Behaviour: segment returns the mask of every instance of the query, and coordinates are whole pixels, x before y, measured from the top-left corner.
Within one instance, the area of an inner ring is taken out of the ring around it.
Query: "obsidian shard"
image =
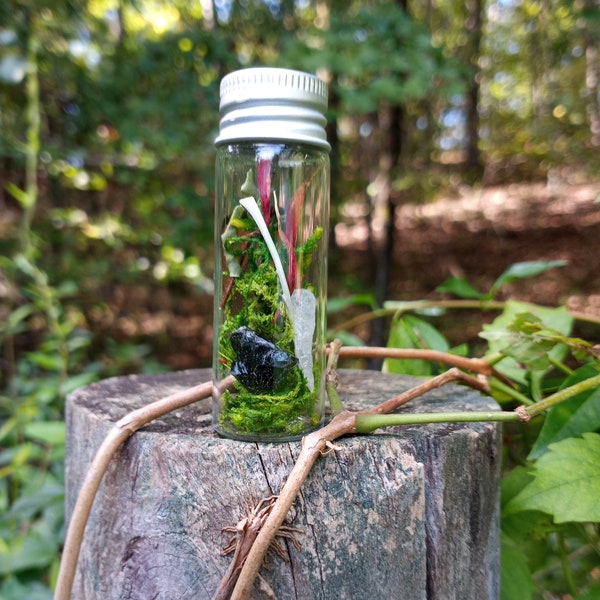
[[[276,392],[285,382],[287,375],[291,373],[298,364],[297,359],[272,342],[261,337],[247,327],[243,326],[231,333],[231,345],[236,354],[236,358],[232,365],[231,372],[246,388],[255,393],[267,393]]]

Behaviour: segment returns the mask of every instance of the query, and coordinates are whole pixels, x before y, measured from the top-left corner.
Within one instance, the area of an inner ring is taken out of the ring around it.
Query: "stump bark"
[[[289,540],[282,540],[287,562],[271,552],[261,573],[278,600],[378,599],[427,600],[495,600],[499,594],[499,503],[501,427],[491,423],[391,427],[380,434],[339,439],[332,454],[317,462],[289,516],[290,525],[301,530],[299,552]],[[219,553],[229,539],[222,529],[235,525],[261,499],[277,493],[292,467],[301,443],[259,444],[222,439],[212,431],[209,399],[170,414],[139,431],[122,447],[111,463],[94,504],[83,542],[72,598],[79,600],[154,599],[210,599],[230,561]],[[66,509],[69,518],[89,463],[113,423],[135,408],[209,379],[211,370],[195,370],[164,375],[117,377],[75,391],[67,400]],[[358,410],[379,403],[414,385],[418,380],[378,372],[341,370],[339,391],[347,409]],[[428,412],[498,409],[494,401],[471,390],[454,385],[433,391],[403,407],[404,412]],[[252,598],[267,598],[256,583]]]

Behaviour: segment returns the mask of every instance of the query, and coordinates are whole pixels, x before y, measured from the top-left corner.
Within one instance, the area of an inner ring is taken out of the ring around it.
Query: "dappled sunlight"
[[[364,247],[368,242],[370,233],[368,225],[366,221],[362,220],[354,223],[337,223],[335,226],[335,234],[336,242],[340,247],[357,246]]]
[[[490,227],[500,226],[520,231],[535,228],[550,228],[558,226],[566,219],[577,216],[577,224],[585,226],[600,222],[600,204],[595,204],[600,193],[600,184],[582,184],[555,190],[544,184],[513,184],[480,189],[462,188],[459,197],[443,197],[429,204],[415,205],[408,204],[399,208],[397,226],[410,225],[424,220],[435,221],[465,222],[470,231],[480,231]]]

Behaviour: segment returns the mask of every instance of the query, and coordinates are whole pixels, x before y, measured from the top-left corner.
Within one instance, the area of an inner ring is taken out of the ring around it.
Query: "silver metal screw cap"
[[[328,92],[327,84],[314,75],[294,70],[273,68],[251,68],[232,72],[223,78],[220,88],[220,110],[222,118],[220,124],[220,133],[215,142],[217,145],[239,141],[279,141],[311,144],[329,150],[325,129],[326,121],[324,114],[327,107]]]

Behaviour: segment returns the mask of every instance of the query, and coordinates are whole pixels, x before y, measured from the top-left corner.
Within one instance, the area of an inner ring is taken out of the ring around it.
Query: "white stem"
[[[256,223],[264,239],[273,260],[278,278],[279,278],[282,290],[283,300],[287,308],[291,321],[295,326],[295,312],[285,274],[282,263],[261,211],[255,199],[251,196],[239,200],[239,204],[243,206],[248,212]]]

